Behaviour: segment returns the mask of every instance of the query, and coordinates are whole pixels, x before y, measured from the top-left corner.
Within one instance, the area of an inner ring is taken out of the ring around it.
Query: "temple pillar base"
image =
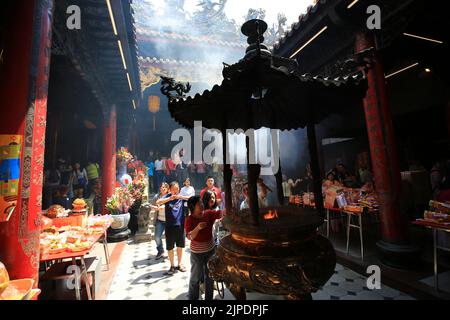
[[[380,260],[380,262],[387,266],[399,269],[406,269],[410,270],[419,268],[420,262],[419,256],[420,252],[419,248],[410,244],[398,244],[392,243],[382,240],[381,240],[376,243],[377,251],[377,255]]]

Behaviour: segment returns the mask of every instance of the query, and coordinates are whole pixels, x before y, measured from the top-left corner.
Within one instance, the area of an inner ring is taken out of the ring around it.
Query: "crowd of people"
[[[149,184],[149,193],[156,193],[158,188],[164,182],[169,183],[173,181],[184,182],[188,177],[193,185],[202,185],[207,177],[210,176],[214,177],[216,183],[220,186],[223,182],[222,166],[218,160],[213,162],[212,164],[208,164],[203,161],[195,162],[191,161],[187,163],[183,161],[184,150],[180,150],[179,152],[175,152],[172,156],[164,156],[159,153],[151,154],[145,164],[148,168]]]
[[[186,238],[190,240],[190,259],[191,265],[189,291],[189,299],[196,300],[200,297],[200,287],[204,287],[205,299],[209,300],[213,298],[213,282],[209,276],[207,262],[213,255],[219,240],[218,234],[221,224],[221,220],[225,207],[225,196],[222,185],[223,181],[222,168],[218,161],[210,165],[203,162],[196,163],[192,162],[186,164],[182,160],[183,152],[181,151],[171,158],[156,155],[154,160],[150,160],[146,162],[150,182],[153,186],[149,192],[157,191],[151,201],[152,208],[155,214],[155,241],[157,249],[156,260],[163,260],[166,250],[170,266],[165,275],[172,275],[178,272],[185,272],[186,269],[183,264],[183,254],[186,243]],[[272,191],[263,181],[259,178],[257,192],[260,207],[267,206],[267,194]],[[242,195],[237,204],[241,210],[249,207],[248,185],[243,182]],[[233,165],[233,176],[240,176],[242,168]],[[155,186],[159,186],[159,190],[154,190]],[[163,241],[163,235],[165,235],[165,245]]]
[[[322,182],[322,187],[323,191],[332,186],[350,188],[373,188],[373,176],[369,168],[369,165],[364,161],[358,161],[356,170],[353,174],[344,164],[339,163],[325,174],[325,178]],[[283,193],[286,200],[292,195],[299,195],[308,192],[313,192],[313,175],[309,164],[307,165],[305,177],[294,180],[283,175]]]
[[[58,204],[62,206],[66,209],[71,209],[71,205],[74,199],[79,198],[89,198],[95,195],[94,189],[97,185],[100,175],[100,167],[97,163],[90,161],[84,166],[79,162],[75,162],[72,164],[64,159],[59,158],[56,165],[49,168],[44,171],[43,198],[43,209],[46,209],[52,205]]]
[[[174,181],[169,184],[165,181],[161,182],[158,193],[153,197],[152,208],[156,214],[155,219],[155,239],[157,250],[156,261],[164,258],[164,246],[162,237],[165,233],[165,247],[171,265],[165,275],[172,275],[178,272],[186,272],[183,262],[183,254],[187,237],[190,241],[190,257],[191,263],[189,293],[189,300],[198,300],[200,293],[200,283],[204,284],[205,299],[210,301],[213,297],[213,282],[209,276],[207,263],[210,257],[214,254],[217,242],[216,231],[223,212],[223,192],[215,184],[214,176],[207,176],[205,182],[205,186],[197,195],[189,177],[185,177],[182,189],[178,182]]]
[[[224,200],[222,166],[218,160],[209,165],[203,161],[184,163],[182,149],[171,157],[165,157],[158,153],[148,159],[145,163],[148,169],[149,183],[149,193],[156,193],[151,202],[152,208],[155,213],[155,241],[157,249],[156,261],[163,259],[166,249],[170,267],[165,274],[172,275],[178,272],[186,272],[183,262],[183,254],[186,243],[186,238],[190,240],[190,259],[191,265],[189,291],[189,299],[196,300],[200,297],[200,285],[204,288],[205,300],[211,300],[213,296],[213,282],[209,276],[207,261],[213,256],[218,240],[218,232],[225,205]],[[261,179],[258,185],[261,186],[259,194],[262,204],[265,200],[267,189]],[[248,206],[247,193],[245,193],[240,207]],[[240,175],[237,166],[232,168],[235,175]],[[163,235],[165,235],[165,245],[163,241]]]

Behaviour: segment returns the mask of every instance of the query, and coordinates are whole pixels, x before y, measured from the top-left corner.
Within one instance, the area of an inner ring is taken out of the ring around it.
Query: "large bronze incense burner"
[[[328,240],[317,233],[317,228],[323,224],[324,212],[315,131],[315,125],[330,114],[355,103],[361,103],[366,91],[365,71],[367,59],[361,59],[361,52],[357,55],[359,62],[348,76],[329,78],[301,74],[296,60],[274,56],[263,43],[267,24],[260,20],[250,20],[243,25],[242,31],[248,38],[249,47],[244,58],[234,65],[224,65],[222,84],[193,97],[167,95],[169,99],[169,111],[174,119],[186,128],[193,128],[195,121],[202,121],[204,127],[221,130],[223,141],[223,160],[228,159],[226,129],[258,129],[262,127],[283,130],[307,128],[311,166],[313,177],[316,209],[285,206],[283,200],[281,164],[275,174],[279,205],[268,208],[259,208],[257,189],[261,166],[250,161],[250,141],[255,141],[247,135],[247,168],[249,208],[240,211],[235,209],[238,205],[232,201],[232,173],[230,164],[224,161],[224,181],[226,214],[222,223],[231,233],[222,239],[216,253],[209,262],[210,276],[216,281],[224,282],[237,299],[246,299],[245,289],[273,295],[282,295],[290,299],[311,299],[311,295],[327,282],[333,273],[336,261],[334,249]],[[209,111],[213,106],[214,112]]]
[[[208,263],[213,280],[225,282],[235,297],[245,300],[245,292],[243,288],[258,292],[275,295],[283,295],[290,299],[310,299],[310,293],[316,291],[325,284],[333,273],[336,261],[333,247],[327,239],[317,234],[316,230],[323,222],[314,209],[287,207],[271,208],[276,211],[279,218],[264,220],[257,226],[251,223],[249,210],[241,212],[243,219],[235,219],[231,216],[224,217],[224,224],[232,233],[223,239],[214,256]],[[263,215],[270,209],[261,209]]]

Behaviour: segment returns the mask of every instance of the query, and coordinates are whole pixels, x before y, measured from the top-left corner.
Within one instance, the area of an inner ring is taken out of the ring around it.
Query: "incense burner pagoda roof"
[[[318,123],[332,113],[336,113],[356,103],[360,104],[367,90],[364,71],[354,73],[350,76],[331,78],[303,74],[299,74],[298,65],[295,60],[274,56],[262,45],[259,52],[254,43],[247,51],[246,57],[234,65],[225,66],[223,70],[224,79],[221,85],[215,85],[212,89],[188,98],[171,97],[169,101],[169,110],[173,118],[184,127],[192,128],[195,121],[202,121],[203,127],[218,129],[258,129],[262,127],[285,130],[303,128],[310,123]]]

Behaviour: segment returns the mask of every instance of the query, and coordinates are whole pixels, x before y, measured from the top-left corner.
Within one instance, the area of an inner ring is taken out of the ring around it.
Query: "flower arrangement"
[[[128,213],[130,207],[134,204],[135,200],[129,188],[116,188],[114,194],[107,200],[106,207],[110,212],[111,214],[115,215]]]
[[[139,172],[133,180],[133,181],[128,187],[131,194],[135,200],[137,200],[141,199],[145,191],[145,186],[146,188],[145,182],[145,178],[144,173],[140,172]]]
[[[128,163],[128,169],[132,171],[133,171],[133,176],[135,176],[135,177],[141,173],[148,175],[148,169],[141,160],[135,160]]]
[[[133,156],[132,155],[128,150],[126,147],[122,147],[118,150],[117,154],[117,157],[118,161],[123,162],[124,162],[128,163],[133,160]]]

